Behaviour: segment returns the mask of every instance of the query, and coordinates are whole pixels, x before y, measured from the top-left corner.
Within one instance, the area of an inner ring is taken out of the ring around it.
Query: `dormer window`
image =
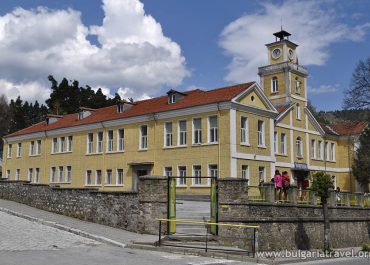
[[[59,115],[47,114],[49,115],[47,115],[45,120],[47,125],[51,124],[58,121],[60,119],[64,117]]]
[[[95,110],[95,109],[88,108],[82,107],[80,107],[78,111],[78,120],[81,120],[91,115]]]
[[[167,92],[168,98],[168,104],[173,104],[182,99],[185,95],[185,94],[172,89],[171,90]]]
[[[123,113],[124,109],[124,105],[121,103],[120,102],[117,106],[117,112],[119,113]]]
[[[80,111],[78,114],[78,120],[82,120],[84,118],[83,111]]]
[[[130,108],[137,103],[134,103],[132,99],[129,100],[131,101],[122,100],[117,103],[117,113],[122,113],[126,110]]]

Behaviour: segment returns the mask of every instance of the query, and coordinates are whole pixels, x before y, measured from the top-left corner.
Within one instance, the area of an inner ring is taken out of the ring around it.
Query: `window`
[[[142,125],[140,128],[140,149],[147,149],[148,147],[148,136],[147,125]]]
[[[52,153],[57,153],[58,143],[58,139],[57,138],[53,138],[52,145]]]
[[[168,98],[168,103],[171,104],[176,102],[176,95],[174,94],[170,94]]]
[[[16,173],[15,180],[20,180],[20,169],[16,169]]]
[[[259,180],[260,184],[261,182],[265,182],[265,167],[261,166],[259,168]]]
[[[67,166],[66,169],[66,176],[65,180],[68,184],[69,183],[71,182],[72,174],[72,170],[71,166]]]
[[[92,172],[91,170],[87,170],[86,173],[86,185],[92,185]]]
[[[28,181],[32,182],[33,176],[33,170],[34,169],[30,168],[28,170]]]
[[[194,165],[193,168],[193,177],[194,175],[193,181],[193,185],[201,185],[201,166],[199,165]]]
[[[58,181],[60,184],[63,180],[63,176],[64,170],[63,166],[59,166],[58,177]]]
[[[96,170],[96,185],[101,185],[102,183],[102,171],[100,170]]]
[[[124,109],[124,105],[123,104],[119,104],[118,103],[117,108],[118,113],[123,113]]]
[[[278,136],[278,133],[276,132],[274,132],[274,152],[275,154],[278,153],[278,142],[277,144],[278,138],[277,140]]]
[[[241,143],[246,144],[250,143],[249,142],[248,125],[248,121],[247,117],[241,117],[241,140],[240,138]]]
[[[32,141],[30,143],[30,148],[29,155],[31,156],[35,154],[35,143],[36,142]]]
[[[93,139],[94,137],[93,133],[89,133],[88,135],[87,144],[87,153],[91,154],[93,151]]]
[[[118,132],[118,151],[123,151],[124,149],[124,129],[119,129]]]
[[[242,179],[249,179],[249,169],[247,165],[242,165],[242,171],[241,169],[242,175]]]
[[[264,147],[265,145],[264,127],[264,122],[260,120],[258,122],[258,146],[260,147]]]
[[[12,144],[8,144],[8,147],[7,158],[11,158],[12,154]]]
[[[274,93],[278,92],[278,81],[277,77],[273,76],[275,77],[272,77],[271,84],[271,92]]]
[[[179,145],[183,146],[187,144],[187,122],[184,120],[180,121],[179,122],[179,139],[178,141]]]
[[[72,152],[73,137],[74,136],[68,136],[67,143],[67,150],[68,152]]]
[[[108,152],[112,152],[113,150],[113,130],[109,130],[107,133],[107,150]]]
[[[301,112],[300,105],[298,102],[296,105],[296,118],[299,120],[301,120]]]
[[[313,138],[311,141],[311,156],[314,160],[316,157],[316,142]]]
[[[81,120],[84,118],[84,113],[85,112],[81,111],[79,112],[78,113],[78,119]]]
[[[172,122],[166,122],[165,125],[165,146],[168,147],[173,145],[173,139],[172,126]]]
[[[107,185],[111,185],[112,183],[112,171],[113,170],[109,169],[106,171],[106,183]]]
[[[295,79],[296,91],[296,93],[299,94],[301,93],[301,82],[297,76]]]
[[[61,137],[60,140],[60,152],[65,152],[65,137]]]
[[[17,157],[21,157],[22,145],[23,144],[19,143],[17,145]]]
[[[299,157],[303,157],[303,150],[302,150],[303,148],[302,141],[300,137],[297,137],[296,141],[297,155]]]
[[[186,185],[186,167],[184,166],[179,166],[178,169],[179,172],[178,185]]]
[[[330,158],[331,161],[335,161],[335,144],[333,143],[331,143],[331,147]]]
[[[216,165],[209,165],[209,173],[210,177],[218,178],[216,177],[218,177],[218,166]]]
[[[217,116],[213,116],[209,117],[209,142],[212,143],[217,143],[218,141],[218,120]]]
[[[56,167],[51,167],[50,178],[50,182],[53,183],[55,182],[56,178]]]
[[[119,185],[123,185],[123,169],[117,169],[116,184]]]
[[[39,183],[40,179],[40,169],[39,168],[35,168],[35,176],[34,183]]]
[[[172,167],[165,167],[164,172],[166,177],[171,177],[172,175]]]
[[[41,140],[38,140],[37,143],[36,150],[36,154],[39,155],[41,154]]]
[[[202,142],[202,129],[201,118],[197,118],[193,119],[193,143],[196,144],[201,144]]]
[[[318,143],[318,155],[319,159],[323,159],[322,148],[322,141],[319,140]]]
[[[102,153],[103,149],[103,132],[98,132],[97,141],[97,153]]]
[[[7,170],[6,173],[6,178],[9,179],[10,179],[11,172],[9,171],[11,170]]]
[[[285,154],[287,153],[286,144],[286,135],[285,133],[281,133],[281,154]]]
[[[329,156],[328,151],[328,142],[325,142],[324,147],[324,156],[325,160],[328,160],[328,154]]]

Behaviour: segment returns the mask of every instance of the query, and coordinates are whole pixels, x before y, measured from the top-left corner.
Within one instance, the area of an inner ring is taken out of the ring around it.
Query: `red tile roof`
[[[322,125],[322,126],[326,133],[334,135],[358,135],[362,133],[364,129],[368,126],[368,123],[364,121],[347,121],[345,122],[338,123],[327,125]]]
[[[247,83],[205,91],[198,89],[190,91],[184,92],[185,97],[177,102],[172,104],[168,104],[168,96],[163,96],[146,100],[137,101],[133,106],[122,113],[118,113],[115,105],[103,108],[97,109],[89,116],[79,121],[77,114],[69,114],[65,115],[57,121],[48,125],[44,121],[6,136],[8,137],[22,135],[68,127],[88,124],[105,121],[131,117],[151,114],[155,113],[168,111],[209,104],[229,101],[236,96],[254,84],[254,82]]]
[[[278,112],[280,114],[287,110],[291,105],[289,102],[288,104],[284,104],[274,105],[274,106]]]

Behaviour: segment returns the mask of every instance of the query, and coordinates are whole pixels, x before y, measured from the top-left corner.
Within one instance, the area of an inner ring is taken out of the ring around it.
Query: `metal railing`
[[[218,223],[214,223],[205,221],[183,220],[156,218],[159,223],[159,229],[157,247],[164,246],[178,247],[189,248],[204,249],[206,253],[208,250],[217,251],[239,252],[250,253],[251,251],[253,258],[255,255],[258,250],[258,231],[261,226],[242,225],[238,224]],[[163,242],[164,238],[162,238],[162,223],[169,223],[174,222],[178,224],[199,225],[204,225],[207,231],[205,238],[206,238],[204,246],[188,245],[183,244],[179,245],[165,243]],[[252,237],[250,239],[246,238],[244,239],[251,240],[251,245],[252,251],[245,249],[241,249],[219,248],[209,247],[208,242],[209,244],[208,237],[212,224],[218,227],[236,228],[247,229],[253,229]]]
[[[370,195],[366,195],[365,197],[364,195],[364,207],[370,207]]]

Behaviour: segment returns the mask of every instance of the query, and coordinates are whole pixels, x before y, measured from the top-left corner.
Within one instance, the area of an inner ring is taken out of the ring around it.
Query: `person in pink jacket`
[[[276,194],[275,192],[277,198],[276,199],[280,201],[281,200],[281,196],[283,191],[283,179],[278,169],[277,171],[276,169],[274,177],[275,188]]]

